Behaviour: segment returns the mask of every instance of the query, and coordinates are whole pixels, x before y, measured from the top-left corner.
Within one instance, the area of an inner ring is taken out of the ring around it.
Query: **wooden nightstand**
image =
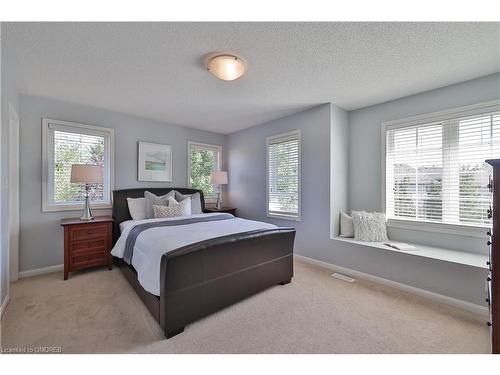
[[[222,207],[222,209],[218,210],[215,208],[207,208],[204,210],[208,213],[220,212],[223,213],[228,213],[233,215],[236,216],[236,212],[237,210],[236,208],[228,207]]]
[[[110,253],[112,246],[112,226],[113,218],[110,216],[100,216],[91,221],[82,221],[78,218],[61,219],[61,224],[64,228],[64,280],[67,280],[69,272],[95,266],[107,265],[110,270],[112,269],[112,257]]]

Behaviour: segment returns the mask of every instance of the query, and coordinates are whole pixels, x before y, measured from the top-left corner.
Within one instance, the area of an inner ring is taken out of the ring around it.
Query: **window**
[[[276,217],[293,220],[300,220],[301,207],[300,196],[300,149],[301,135],[300,130],[290,132],[270,137],[267,138],[267,215],[271,217]]]
[[[212,145],[192,142],[188,142],[188,186],[192,188],[202,190],[206,201],[210,202],[214,202],[216,197],[216,192],[210,181],[211,172],[220,170],[222,161],[221,159],[222,147],[217,145]]]
[[[500,158],[500,112],[498,106],[486,107],[482,110],[477,108],[469,111],[455,111],[446,115],[440,115],[438,121],[415,121],[407,123],[402,122],[386,125],[385,131],[385,207],[388,218],[393,219],[482,227],[490,224],[487,214],[490,199],[487,187],[491,170],[489,165],[483,161],[492,158]]]
[[[103,166],[103,184],[92,184],[90,191],[91,203],[93,208],[111,208],[111,194],[113,183],[113,143],[114,133],[113,129],[48,119],[43,119],[42,123],[43,129],[43,212],[82,209],[85,196],[85,190],[83,184],[74,184],[70,182],[71,164],[93,164]]]

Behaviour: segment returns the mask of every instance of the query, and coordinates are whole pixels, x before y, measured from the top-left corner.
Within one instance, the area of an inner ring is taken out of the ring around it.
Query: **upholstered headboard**
[[[132,219],[129,212],[128,207],[127,198],[137,198],[144,197],[144,192],[148,191],[159,196],[166,194],[172,190],[175,190],[182,194],[189,194],[200,193],[202,211],[205,211],[205,204],[203,192],[200,190],[185,188],[132,188],[134,189],[113,190],[113,202],[112,215],[114,220],[113,227],[113,244],[116,242],[120,235],[120,231],[119,224],[124,221]]]

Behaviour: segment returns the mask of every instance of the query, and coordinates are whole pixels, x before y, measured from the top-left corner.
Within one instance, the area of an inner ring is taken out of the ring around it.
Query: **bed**
[[[162,224],[161,228],[149,228],[149,222],[139,223],[132,222],[126,199],[143,197],[146,190],[159,196],[175,190],[182,194],[200,193],[201,207],[205,212],[205,204],[203,194],[200,190],[181,188],[139,188],[113,191],[113,252],[117,253],[117,248],[123,245],[134,230],[145,228],[136,239],[142,241],[141,254],[152,257],[142,263],[126,262],[120,257],[114,258],[126,278],[158,322],[168,338],[181,333],[188,324],[275,285],[289,284],[293,276],[293,248],[295,233],[294,228],[282,228],[267,224],[235,218],[228,214],[214,214],[196,215],[203,218],[200,223],[195,217],[178,225],[174,223]],[[158,243],[170,246],[174,243],[183,243],[182,246],[159,253]],[[204,232],[210,232],[211,238],[203,239]],[[149,262],[149,269],[143,269],[143,264]],[[214,233],[231,233],[214,237]],[[172,240],[179,237],[180,232],[183,237],[176,242]],[[138,251],[139,246],[135,244],[134,251]],[[191,240],[185,239],[190,236]]]

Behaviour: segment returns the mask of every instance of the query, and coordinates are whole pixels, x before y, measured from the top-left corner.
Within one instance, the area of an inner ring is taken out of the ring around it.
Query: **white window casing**
[[[60,185],[70,186],[69,179],[71,164],[95,164],[86,152],[87,148],[99,144],[103,144],[103,156],[102,160],[103,170],[103,182],[102,187],[96,187],[97,194],[91,202],[92,209],[106,209],[112,207],[112,193],[114,186],[114,129],[110,128],[44,118],[42,122],[42,212],[66,211],[79,210],[83,208],[83,197],[73,198],[61,198]],[[56,149],[61,149],[66,146],[73,147],[71,161],[57,160]]]
[[[485,103],[394,121],[383,123],[381,140],[382,152],[382,206],[385,211],[390,226],[475,236],[484,235],[484,229],[491,224],[486,212],[490,197],[487,186],[489,180],[490,168],[483,160],[500,157],[500,100]]]

